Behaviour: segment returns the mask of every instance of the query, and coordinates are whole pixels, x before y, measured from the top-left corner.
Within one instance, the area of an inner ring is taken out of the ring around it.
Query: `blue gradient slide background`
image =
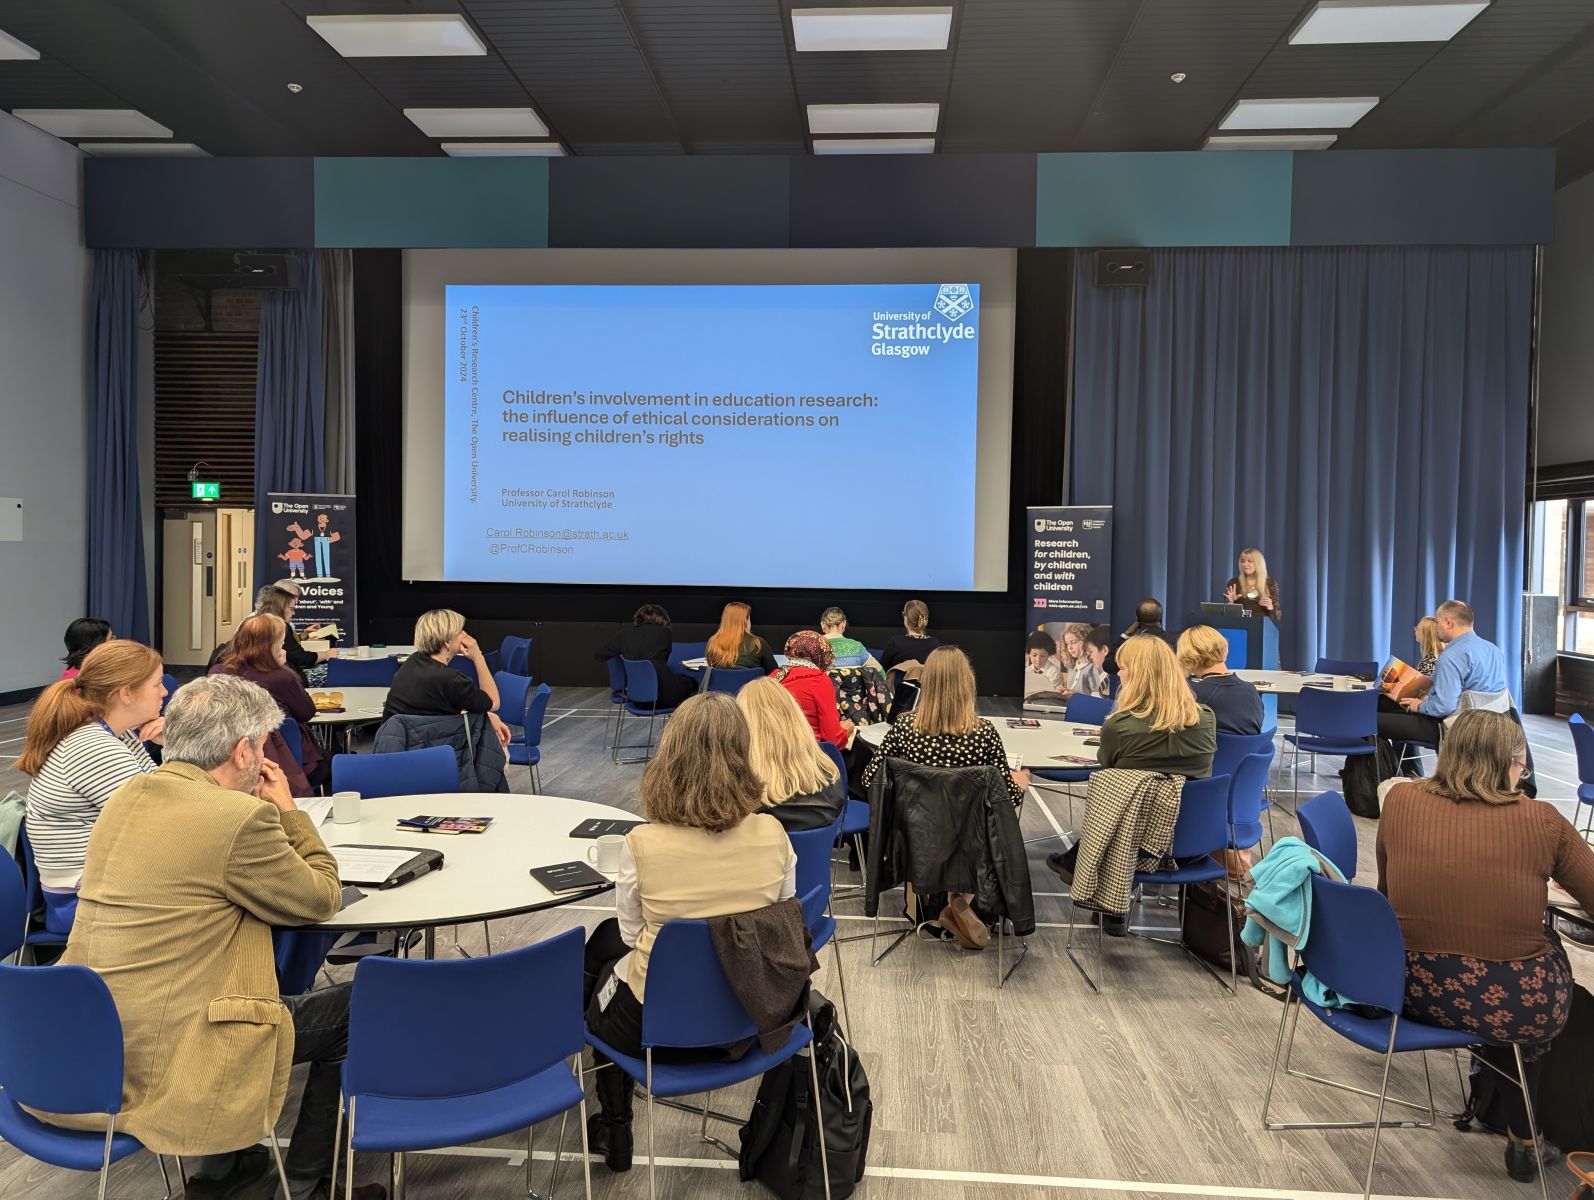
[[[973,588],[979,285],[967,285],[972,308],[959,318],[936,311],[939,283],[922,284],[701,286],[447,286],[445,300],[444,575],[451,580],[965,590]],[[925,354],[900,358],[875,354],[875,313],[919,314],[890,324],[976,331],[956,340],[878,340],[881,346],[923,345]],[[731,407],[712,403],[717,396],[874,396],[875,407]],[[764,427],[634,423],[646,413],[694,422],[740,415],[806,417],[813,425]],[[707,402],[673,407],[591,404],[593,393],[691,393]],[[608,424],[505,423],[505,415],[548,413],[608,415]],[[585,394],[588,404],[507,404],[503,395],[513,391]],[[579,443],[583,429],[653,436],[642,444]],[[571,441],[503,441],[504,431],[567,434]],[[575,491],[614,492],[587,508]],[[702,444],[665,444],[670,434],[701,436]]]

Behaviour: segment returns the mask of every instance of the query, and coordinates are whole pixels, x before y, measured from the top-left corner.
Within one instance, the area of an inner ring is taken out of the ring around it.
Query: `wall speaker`
[[[1097,249],[1095,256],[1095,284],[1101,287],[1146,287],[1151,281],[1151,251],[1141,248],[1123,248],[1119,249]]]

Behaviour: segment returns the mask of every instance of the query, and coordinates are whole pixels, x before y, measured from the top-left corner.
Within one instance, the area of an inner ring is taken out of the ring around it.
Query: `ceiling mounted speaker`
[[[1149,250],[1138,248],[1098,249],[1095,256],[1095,282],[1098,287],[1145,287],[1151,282],[1151,254]]]

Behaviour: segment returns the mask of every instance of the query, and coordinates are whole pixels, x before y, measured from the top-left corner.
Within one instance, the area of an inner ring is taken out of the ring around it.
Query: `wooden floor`
[[[1023,811],[1041,922],[1026,959],[1002,991],[994,988],[995,951],[975,955],[937,942],[906,943],[876,968],[869,965],[867,941],[842,946],[854,1038],[870,1077],[875,1108],[869,1174],[856,1194],[869,1200],[939,1200],[1209,1196],[1277,1200],[1359,1195],[1371,1137],[1367,1131],[1268,1133],[1260,1127],[1260,1106],[1280,1013],[1279,1004],[1248,988],[1232,999],[1177,949],[1138,940],[1108,942],[1106,990],[1091,993],[1063,953],[1067,907],[1043,862],[1056,828],[1069,825],[1067,799],[1054,794]],[[1503,1142],[1481,1132],[1462,1134],[1442,1120],[1436,1129],[1385,1132],[1375,1190],[1378,1195],[1476,1200],[1538,1196],[1538,1187],[1515,1184],[1502,1171]],[[609,764],[606,691],[558,689],[543,738],[542,790],[635,809],[640,767]],[[523,1195],[524,1137],[410,1157],[409,1195],[453,1199]],[[766,1194],[759,1184],[739,1184],[730,1160],[696,1140],[697,1121],[662,1107],[658,1114],[659,1195],[673,1199]],[[94,1178],[39,1165],[0,1145],[0,1197],[71,1200],[95,1195]],[[1359,1053],[1306,1019],[1296,1051],[1302,1068],[1376,1087],[1375,1055]],[[1575,790],[1575,761],[1564,723],[1529,717],[1542,798],[1569,801]],[[1367,1119],[1372,1102],[1287,1081],[1274,1103],[1282,1119]],[[521,945],[578,924],[591,927],[611,911],[597,906],[494,923],[494,949]],[[638,1166],[622,1177],[593,1165],[594,1193],[604,1197],[646,1197],[646,1117],[638,1104]],[[142,1154],[114,1169],[111,1196],[161,1196],[154,1160]],[[1421,1063],[1407,1055],[1394,1069],[1392,1091],[1416,1098],[1422,1091]],[[1455,1070],[1437,1056],[1432,1063],[1440,1107],[1460,1108]],[[25,708],[0,709],[0,755],[15,755]],[[545,1188],[557,1119],[537,1130],[537,1187]],[[714,1096],[717,1110],[745,1113],[755,1087],[749,1085]],[[858,900],[837,899],[843,934],[866,931]],[[579,1165],[571,1159],[560,1174],[559,1196],[580,1195]],[[387,1160],[362,1155],[358,1178],[385,1182]],[[1362,821],[1362,870],[1372,879],[1374,824]],[[836,999],[832,954],[827,948],[816,986]],[[1594,957],[1573,948],[1574,968],[1585,984],[1594,983]],[[1569,1176],[1559,1167],[1551,1177],[1551,1196],[1567,1194]],[[466,949],[481,950],[481,928],[458,931]],[[1146,906],[1146,924],[1167,922],[1171,909]],[[1293,818],[1278,812],[1277,835],[1296,833]],[[1009,715],[1014,705],[990,700],[981,711]],[[0,788],[20,787],[16,774],[0,773]],[[529,790],[523,769],[515,768],[514,789]],[[713,1130],[734,1146],[734,1128]],[[1312,791],[1338,785],[1325,774]]]

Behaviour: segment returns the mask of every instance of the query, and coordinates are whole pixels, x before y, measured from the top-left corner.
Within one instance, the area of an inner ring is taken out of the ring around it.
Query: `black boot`
[[[1530,1183],[1536,1179],[1540,1167],[1533,1146],[1525,1141],[1520,1141],[1513,1136],[1508,1141],[1505,1152],[1505,1167],[1510,1177],[1519,1182]]]
[[[589,1150],[593,1153],[602,1153],[607,1167],[617,1174],[631,1169],[633,1155],[632,1116],[632,1080],[610,1063],[595,1073],[595,1088],[601,1111],[588,1119]]]

